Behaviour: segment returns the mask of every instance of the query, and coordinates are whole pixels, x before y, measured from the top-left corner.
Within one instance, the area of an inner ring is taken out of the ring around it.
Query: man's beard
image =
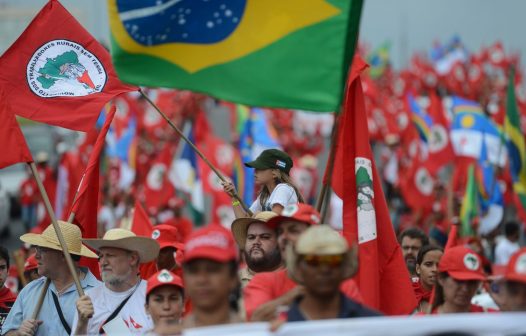
[[[266,253],[261,249],[263,256],[255,258],[251,258],[250,253],[244,252],[246,262],[249,269],[255,272],[260,272],[271,271],[278,267],[281,263],[281,256],[280,252],[278,248],[274,248],[273,250],[268,253]]]
[[[123,275],[119,275],[109,274],[106,272],[102,271],[101,274],[102,281],[111,285],[116,287],[120,286],[126,282],[130,276],[132,272],[131,268],[127,273]]]
[[[417,274],[416,273],[416,259],[415,259],[412,257],[406,257],[405,260],[407,268],[411,275]]]

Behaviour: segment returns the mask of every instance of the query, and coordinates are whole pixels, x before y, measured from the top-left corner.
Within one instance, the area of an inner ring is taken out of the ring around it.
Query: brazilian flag
[[[279,107],[317,111],[338,111],[349,65],[355,50],[363,0],[133,0],[108,0],[113,61],[120,79],[136,85],[185,89],[205,93],[221,99],[253,106]]]

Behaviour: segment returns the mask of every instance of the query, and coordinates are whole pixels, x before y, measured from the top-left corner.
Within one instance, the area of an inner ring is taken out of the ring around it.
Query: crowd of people
[[[54,226],[50,225],[41,233],[26,233],[19,239],[29,245],[33,254],[28,258],[26,273],[30,281],[16,296],[4,286],[10,259],[8,251],[0,248],[0,313],[3,335],[93,335],[126,331],[133,334],[164,335],[180,334],[185,329],[250,321],[268,321],[273,332],[288,322],[382,316],[382,313],[364,305],[359,288],[353,278],[359,266],[356,247],[331,226],[320,223],[320,214],[311,206],[304,203],[296,187],[287,177],[293,162],[286,153],[274,149],[265,151],[254,161],[245,164],[256,169],[256,181],[263,188],[251,206],[252,216],[238,208],[230,230],[218,224],[211,224],[192,231],[184,242],[178,239],[176,226],[157,225],[151,237],[140,236],[124,228],[109,229],[102,238],[83,238],[78,226],[62,221],[58,225],[74,264],[74,277],[67,263]],[[417,300],[413,315],[486,312],[526,310],[526,248],[504,248],[499,260],[506,264],[497,275],[485,266],[485,257],[470,244],[439,247],[419,228],[408,228],[400,234],[399,241]],[[88,267],[82,266],[84,259],[98,259],[99,280]],[[223,182],[224,191],[232,197],[237,193],[232,182]],[[508,240],[517,235],[513,223],[506,226]],[[487,300],[477,304],[476,298],[485,295]],[[233,197],[233,208],[239,207],[239,201]]]

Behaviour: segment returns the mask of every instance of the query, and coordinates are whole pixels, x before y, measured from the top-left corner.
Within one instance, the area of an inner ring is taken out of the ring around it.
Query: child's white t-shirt
[[[261,207],[259,195],[249,208],[254,213],[262,211],[272,211],[272,207],[277,204],[278,204],[284,207],[290,204],[294,204],[298,203],[298,199],[295,191],[293,187],[288,184],[284,183],[279,183],[275,188],[267,200],[263,208]]]

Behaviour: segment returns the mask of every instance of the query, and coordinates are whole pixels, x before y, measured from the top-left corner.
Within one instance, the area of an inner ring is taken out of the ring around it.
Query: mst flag
[[[363,0],[268,0],[264,1],[252,0],[200,1],[191,0],[169,1],[128,1],[108,0],[113,58],[119,77],[132,84],[159,87],[170,87],[202,92],[229,101],[255,106],[279,107],[318,111],[336,111],[339,107],[347,72],[357,39]]]
[[[137,89],[120,82],[112,66],[110,55],[78,22],[58,1],[51,0],[41,10],[22,34],[0,58],[0,84],[6,92],[7,103],[12,106],[14,113],[29,119],[81,131],[91,130],[105,103],[118,94]]]
[[[3,148],[2,155],[0,155],[0,169],[17,163],[26,162],[32,162],[33,160],[30,152],[28,148],[24,137],[20,129],[15,117],[11,112],[8,105],[4,104],[6,102],[4,93],[0,91],[0,143]]]
[[[333,186],[341,182],[342,188],[336,188],[342,192],[338,195],[343,199],[343,234],[350,242],[358,243],[359,257],[359,269],[355,279],[359,286],[365,304],[389,315],[409,314],[416,306],[416,301],[406,266],[392,226],[386,202],[381,186],[381,181],[376,169],[369,139],[363,91],[361,85],[360,74],[367,66],[360,58],[356,57],[350,73],[343,111],[340,122],[339,137],[332,182]]]

